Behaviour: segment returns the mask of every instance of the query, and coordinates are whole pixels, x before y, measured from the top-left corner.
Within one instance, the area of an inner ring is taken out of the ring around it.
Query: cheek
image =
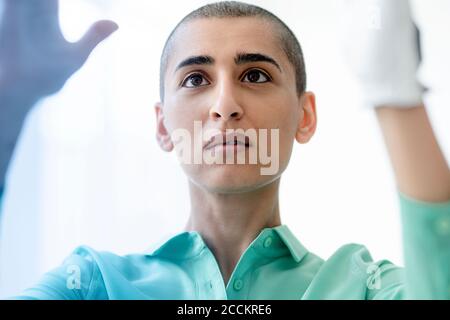
[[[281,167],[285,166],[289,160],[296,134],[299,117],[298,100],[294,97],[287,95],[279,95],[276,101],[271,102],[271,104],[266,104],[267,109],[265,113],[266,115],[263,121],[265,122],[264,127],[268,128],[279,129],[279,141],[278,148],[280,164]]]
[[[193,129],[195,121],[205,121],[205,112],[200,107],[201,103],[192,99],[177,99],[173,101],[165,114],[166,120],[170,131],[177,129],[186,129],[190,131]]]
[[[287,94],[279,94],[276,96],[272,97],[260,102],[259,106],[252,108],[252,118],[257,118],[261,127],[270,128],[280,128],[280,135],[289,136],[294,136],[296,131],[299,114],[298,109],[298,104],[297,100]]]

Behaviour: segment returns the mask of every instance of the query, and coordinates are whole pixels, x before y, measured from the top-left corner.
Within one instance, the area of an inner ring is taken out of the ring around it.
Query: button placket
[[[265,249],[266,248],[267,248],[271,246],[273,241],[271,236],[268,236],[264,241],[263,245]]]
[[[240,279],[235,279],[233,284],[233,288],[237,291],[241,290],[243,286],[243,281]]]

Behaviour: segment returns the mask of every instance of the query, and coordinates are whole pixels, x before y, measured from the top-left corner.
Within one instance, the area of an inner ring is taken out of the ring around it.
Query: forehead
[[[244,18],[200,18],[186,23],[177,30],[172,39],[171,48],[168,59],[168,71],[173,70],[178,62],[189,56],[202,55],[208,55],[213,57],[217,61],[232,61],[237,52],[256,52],[272,56],[281,64],[287,63],[287,58],[282,49],[281,43],[277,36],[276,30],[274,24],[260,18],[252,17]]]

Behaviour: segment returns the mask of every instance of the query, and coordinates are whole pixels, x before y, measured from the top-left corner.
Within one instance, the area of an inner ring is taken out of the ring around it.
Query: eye
[[[209,84],[209,83],[203,75],[198,73],[197,73],[189,75],[184,81],[183,79],[182,85],[183,87],[192,88],[200,87],[205,85]]]
[[[257,83],[263,83],[271,81],[271,78],[264,72],[260,70],[256,69],[252,69],[245,74],[243,78],[244,82]]]

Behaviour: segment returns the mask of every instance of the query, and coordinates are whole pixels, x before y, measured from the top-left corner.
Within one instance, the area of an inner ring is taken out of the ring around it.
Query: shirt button
[[[271,246],[272,242],[272,236],[271,238],[270,236],[266,238],[263,245],[265,248],[269,248],[267,247]]]
[[[439,235],[443,236],[450,235],[450,217],[446,216],[441,218],[436,221],[436,231]]]
[[[243,285],[243,281],[240,279],[236,279],[234,282],[234,289],[238,291],[242,289]]]

